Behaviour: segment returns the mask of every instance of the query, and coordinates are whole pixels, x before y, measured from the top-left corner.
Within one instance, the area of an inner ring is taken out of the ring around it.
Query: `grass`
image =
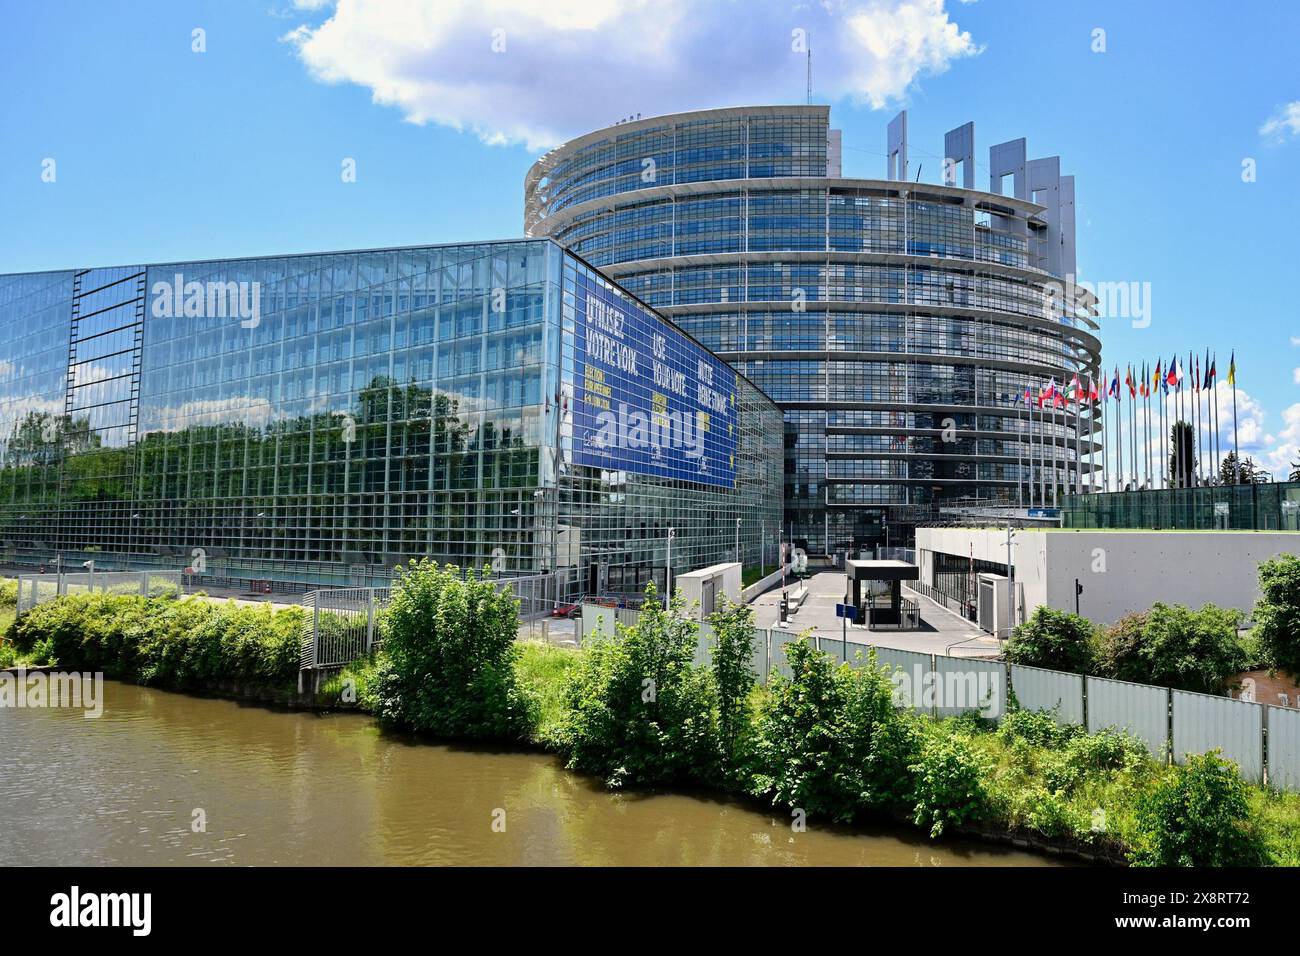
[[[539,703],[539,719],[533,735],[536,743],[546,746],[555,740],[557,731],[563,721],[566,711],[565,689],[568,673],[578,659],[580,651],[557,647],[540,642],[527,641],[522,643],[520,656],[516,665],[521,684],[534,692]]]

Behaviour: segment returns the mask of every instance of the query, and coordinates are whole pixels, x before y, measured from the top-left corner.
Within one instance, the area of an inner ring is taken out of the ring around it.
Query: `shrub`
[[[17,604],[18,590],[18,582],[14,579],[0,579],[0,608],[16,608]]]
[[[60,597],[31,609],[14,628],[17,647],[29,651],[34,663],[58,664],[80,670],[104,672],[108,676],[184,689],[231,681],[281,687],[294,682],[298,673],[302,610],[295,607],[276,610],[269,605],[239,606],[233,603],[217,604],[195,596],[178,600],[98,593]]]
[[[509,590],[449,565],[442,567],[426,558],[398,568],[391,599],[380,618],[384,654],[376,669],[376,712],[382,723],[428,732],[441,737],[518,739],[528,736],[536,711],[530,696],[520,690],[513,667],[517,657],[518,603]]]
[[[917,754],[918,741],[911,717],[893,707],[893,687],[885,671],[876,666],[873,651],[866,667],[837,666],[831,657],[814,649],[806,639],[788,643],[785,651],[793,676],[774,678],[761,706],[756,737],[756,773],[752,782],[755,795],[768,795],[775,803],[803,809],[809,816],[820,814],[844,822],[872,809],[893,809],[909,802],[912,795],[908,769]]]
[[[932,838],[938,838],[947,827],[979,819],[985,814],[989,802],[984,780],[990,768],[984,758],[974,750],[965,737],[937,728],[925,735],[918,760],[909,768],[914,776],[914,821],[918,826],[928,827]]]
[[[723,606],[708,618],[715,639],[711,657],[712,676],[717,696],[719,742],[721,754],[721,772],[725,778],[734,779],[741,773],[750,753],[752,741],[749,701],[757,678],[753,668],[754,614],[751,607],[741,604],[732,604],[724,600]]]
[[[1144,615],[1127,617],[1111,627],[1102,641],[1101,662],[1105,676],[1211,694],[1219,693],[1234,675],[1250,666],[1250,654],[1237,635],[1239,612],[1207,604],[1196,612],[1178,604],[1174,606],[1157,603]]]
[[[1261,596],[1254,610],[1255,627],[1254,634],[1262,661],[1270,668],[1284,670],[1294,675],[1300,675],[1300,556],[1284,555],[1261,563],[1258,573]]]
[[[1081,730],[1067,739],[1057,760],[1049,764],[1044,771],[1045,783],[1049,789],[1067,791],[1074,789],[1091,776],[1104,775],[1134,767],[1149,760],[1149,755],[1143,742],[1128,734],[1111,730],[1104,730],[1095,734],[1084,734]]]
[[[693,665],[697,637],[695,624],[679,615],[680,601],[665,610],[650,584],[637,624],[617,627],[614,636],[591,643],[570,672],[567,694],[568,713],[558,736],[559,748],[568,768],[597,775],[610,787],[630,786],[654,787],[676,782],[713,783],[719,778],[719,748],[714,688],[709,669]]]
[[[1189,755],[1184,765],[1171,767],[1153,788],[1139,799],[1137,814],[1138,833],[1129,859],[1133,864],[1146,866],[1216,867],[1255,864],[1259,858],[1257,841],[1249,826],[1248,789],[1232,763],[1223,759],[1218,750],[1201,755]]]
[[[1093,625],[1086,618],[1040,605],[1029,620],[1015,628],[1005,650],[1007,659],[1012,663],[1079,673],[1088,673],[1092,659]]]
[[[15,665],[17,657],[16,649],[12,643],[0,638],[0,669],[9,668]]]
[[[1005,714],[996,732],[998,737],[1009,743],[1023,741],[1033,746],[1042,747],[1054,747],[1068,739],[1079,731],[1076,727],[1059,725],[1051,711],[1033,711],[1014,706]]]

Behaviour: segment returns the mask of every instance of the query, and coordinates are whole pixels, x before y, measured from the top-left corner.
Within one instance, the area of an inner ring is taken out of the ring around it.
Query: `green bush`
[[[768,796],[777,804],[803,809],[809,816],[822,815],[837,821],[848,821],[869,810],[891,810],[907,805],[912,795],[908,767],[917,755],[918,740],[911,716],[894,708],[893,687],[885,671],[876,666],[873,651],[864,667],[837,666],[829,655],[816,650],[806,639],[784,645],[792,677],[775,676],[761,705],[756,733],[756,771],[751,788],[756,795]]]
[[[651,584],[637,624],[617,627],[613,637],[593,641],[570,671],[567,692],[568,713],[557,739],[568,768],[600,776],[609,787],[628,786],[650,787],[678,783],[712,784],[718,781],[721,768],[714,685],[709,669],[692,664],[697,640],[695,623],[678,614],[680,602],[674,601],[671,611],[662,607]]]
[[[13,667],[17,658],[17,653],[16,649],[12,643],[0,637],[0,669]]]
[[[16,608],[17,604],[18,590],[18,582],[14,579],[0,579],[0,608]]]
[[[752,754],[752,721],[749,703],[756,681],[756,674],[753,668],[754,614],[751,607],[741,604],[732,604],[724,599],[723,606],[707,619],[715,635],[711,658],[712,679],[716,688],[721,771],[727,780],[739,780]]]
[[[990,802],[984,780],[990,769],[985,759],[975,750],[964,736],[932,730],[924,736],[918,760],[908,768],[914,776],[914,821],[918,826],[928,827],[932,838],[937,838],[948,827],[978,820],[985,816]]]
[[[1270,668],[1283,670],[1293,675],[1300,675],[1300,556],[1284,555],[1261,563],[1258,572],[1261,596],[1254,610],[1255,629],[1254,636],[1263,663]]]
[[[1100,667],[1104,676],[1122,680],[1166,686],[1189,691],[1218,694],[1233,676],[1251,665],[1251,655],[1238,636],[1239,612],[1207,604],[1199,610],[1157,603],[1144,615],[1130,615],[1109,628],[1101,642]]]
[[[384,652],[376,668],[376,714],[383,723],[454,738],[518,739],[527,737],[535,720],[535,708],[530,696],[521,690],[515,672],[518,601],[508,589],[449,565],[442,567],[426,558],[397,569],[391,600],[379,619]]]
[[[1260,858],[1258,842],[1249,824],[1248,789],[1233,763],[1223,759],[1217,750],[1201,755],[1189,755],[1185,764],[1172,767],[1151,790],[1140,798],[1137,811],[1138,833],[1129,859],[1133,864],[1145,866],[1217,867],[1256,864]]]
[[[1087,674],[1092,662],[1093,625],[1085,618],[1041,605],[1028,620],[1014,629],[1005,649],[1006,657],[1011,663]]]
[[[221,605],[196,597],[175,600],[95,593],[60,597],[31,609],[15,627],[15,642],[21,650],[29,651],[34,663],[54,664],[79,670],[104,672],[108,676],[185,690],[228,681],[268,686],[286,686],[297,679],[302,618],[301,608],[273,609],[271,605],[239,606],[231,602]]]

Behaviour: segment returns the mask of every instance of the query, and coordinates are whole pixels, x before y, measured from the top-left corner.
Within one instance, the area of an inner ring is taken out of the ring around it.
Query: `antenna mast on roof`
[[[812,75],[811,52],[811,40],[809,35],[807,52],[806,67],[806,74],[807,78],[806,85],[806,104],[811,105],[812,89]]]

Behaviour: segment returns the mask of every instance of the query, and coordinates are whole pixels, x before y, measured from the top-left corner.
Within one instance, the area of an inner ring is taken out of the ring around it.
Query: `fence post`
[[[366,655],[369,656],[372,650],[374,637],[374,620],[375,588],[368,588],[367,609]]]
[[[319,591],[313,600],[312,627],[311,650],[311,662],[314,668],[317,661],[318,651],[319,629]]]

